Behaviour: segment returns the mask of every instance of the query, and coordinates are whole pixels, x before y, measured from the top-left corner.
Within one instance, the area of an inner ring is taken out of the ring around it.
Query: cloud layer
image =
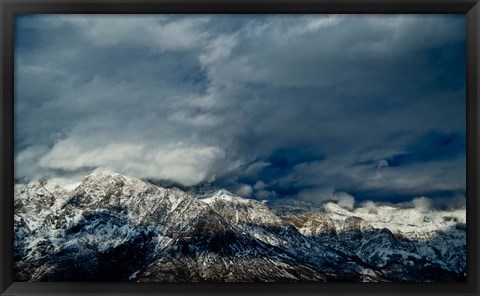
[[[320,195],[351,205],[350,195],[362,199],[387,200],[411,198],[417,196],[456,196],[465,192],[465,16],[421,15],[383,16],[335,15],[273,16],[224,16],[194,15],[131,16],[33,15],[16,18],[15,86],[16,176],[19,180],[64,176],[79,176],[96,169],[108,169],[143,178],[170,180],[188,186],[204,182],[216,182],[246,196],[259,199],[289,197],[310,198]]]

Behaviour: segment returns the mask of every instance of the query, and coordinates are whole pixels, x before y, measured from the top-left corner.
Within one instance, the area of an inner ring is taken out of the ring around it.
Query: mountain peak
[[[217,201],[225,201],[243,203],[248,203],[253,200],[238,196],[225,189],[220,189],[216,191],[209,197],[208,197],[201,199],[200,200],[208,204],[211,204]]]
[[[17,186],[15,193],[15,256],[20,260],[14,264],[21,280],[32,281],[92,280],[105,277],[104,270],[109,270],[107,280],[127,280],[132,279],[153,281],[186,280],[227,280],[231,281],[280,280],[313,281],[341,280],[368,281],[444,280],[451,281],[464,278],[465,264],[465,224],[461,211],[453,212],[421,211],[390,207],[379,207],[375,210],[360,208],[350,211],[332,202],[314,204],[300,201],[263,202],[238,196],[227,190],[207,185],[200,188],[202,192],[162,187],[114,172],[96,172],[84,177],[75,190],[48,189],[53,180],[33,183],[29,186]],[[78,274],[67,268],[74,265],[80,269],[84,277],[76,278]]]

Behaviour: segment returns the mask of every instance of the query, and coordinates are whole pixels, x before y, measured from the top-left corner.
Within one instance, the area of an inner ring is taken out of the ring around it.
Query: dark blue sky
[[[188,186],[204,182],[215,182],[245,196],[259,199],[293,197],[311,200],[339,199],[352,196],[359,200],[403,201],[422,196],[433,198],[457,198],[465,194],[465,18],[461,15],[401,15],[207,16],[94,16],[28,15],[15,18],[16,140],[16,177],[22,179],[60,177],[77,178],[96,169],[115,171],[142,178],[165,179]]]

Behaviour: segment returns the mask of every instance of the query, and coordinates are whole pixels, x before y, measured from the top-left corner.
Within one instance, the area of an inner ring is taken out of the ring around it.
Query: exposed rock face
[[[187,281],[245,282],[312,281],[465,281],[465,222],[461,212],[420,212],[414,209],[379,208],[379,213],[373,214],[361,208],[354,211],[348,211],[332,203],[316,205],[294,201],[273,204],[241,198],[223,189],[204,190],[198,195],[173,188],[167,189],[119,174],[103,173],[86,176],[72,191],[40,182],[17,186],[15,194],[15,268],[19,281],[123,281],[162,282]]]
[[[303,234],[312,238],[317,237],[322,240],[323,244],[359,259],[381,274],[383,278],[392,281],[464,281],[466,276],[466,250],[465,215],[464,211],[445,212],[411,208],[407,209],[384,206],[377,208],[374,215],[362,207],[352,212],[341,208],[337,204],[329,203],[318,205],[313,205],[295,201],[288,201],[273,206],[274,212],[291,220],[304,215],[313,211],[324,214],[329,222],[317,222],[318,225],[329,225],[333,223],[335,231],[327,229],[328,239],[321,235],[312,235],[319,226],[313,225],[307,228],[305,223],[299,229]]]

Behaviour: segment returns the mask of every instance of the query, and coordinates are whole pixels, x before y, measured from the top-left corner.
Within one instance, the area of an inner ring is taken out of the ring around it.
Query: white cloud
[[[308,33],[316,32],[319,30],[328,30],[328,29],[339,25],[339,23],[347,16],[343,15],[329,15],[321,18],[309,16],[311,17],[304,20],[306,22],[302,22],[296,26],[293,26],[287,30],[284,34],[291,35],[292,37],[296,37],[303,34]]]
[[[243,197],[247,197],[247,198],[252,196],[253,190],[251,186],[247,184],[238,184],[234,189],[234,193],[238,195]]]
[[[254,194],[253,194],[255,198],[261,200],[265,200],[273,198],[277,196],[277,194],[275,191],[271,191],[264,189],[266,188],[266,184],[263,181],[259,180],[253,186]]]
[[[263,190],[259,190],[255,192],[255,198],[261,200],[265,200],[273,198],[279,195],[274,191]]]
[[[157,146],[158,143],[146,144],[120,143],[91,146],[85,146],[79,138],[69,138],[58,143],[45,155],[40,158],[40,165],[44,168],[72,171],[88,168],[102,168],[111,171],[119,172],[139,177],[163,179],[175,181],[187,186],[196,184],[204,180],[211,181],[215,180],[214,164],[225,157],[225,153],[218,147],[204,147],[182,143],[169,144],[164,146]],[[22,159],[17,160],[22,164]]]
[[[346,191],[355,190],[375,192],[380,192],[387,197],[393,193],[412,194],[426,190],[457,190],[465,188],[465,167],[462,158],[455,158],[447,160],[436,161],[424,163],[413,163],[405,166],[387,167],[378,168],[377,162],[370,165],[358,164],[357,159],[349,154],[343,154],[342,157],[338,156],[334,158],[330,157],[322,161],[317,161],[301,163],[295,166],[289,174],[281,178],[278,182],[306,186],[319,186],[328,187],[334,184]]]
[[[416,190],[420,188],[453,189],[464,188],[464,158],[400,167],[389,166],[387,159],[402,152],[405,145],[421,134],[433,129],[443,132],[464,132],[464,106],[458,103],[464,96],[464,88],[449,89],[441,93],[420,94],[415,90],[428,86],[428,77],[438,75],[442,64],[427,65],[428,56],[422,51],[455,42],[462,38],[463,19],[443,16],[238,16],[232,17],[194,16],[25,16],[18,23],[19,35],[30,36],[20,28],[32,29],[36,34],[16,54],[16,135],[18,143],[15,174],[19,177],[34,178],[38,176],[83,172],[88,168],[102,167],[141,177],[165,178],[185,184],[229,178],[225,183],[236,184],[238,176],[254,178],[267,170],[273,174],[242,193],[259,198],[274,197],[273,183],[291,184],[300,188],[333,186],[338,190]],[[305,145],[325,156],[323,160],[310,160],[283,171],[267,158],[277,149]],[[327,195],[349,208],[353,198],[333,191]],[[371,160],[373,165],[357,165]],[[447,52],[443,59],[450,60]]]
[[[388,161],[384,159],[381,159],[377,161],[376,166],[378,168],[384,168],[389,166],[389,165]]]
[[[204,53],[199,56],[199,60],[202,65],[207,66],[211,64],[219,61],[228,57],[233,49],[238,43],[237,37],[234,35],[222,35],[217,37],[207,45]]]
[[[263,190],[265,186],[265,183],[263,181],[259,180],[260,181],[257,181],[253,187],[256,190]]]
[[[37,146],[31,146],[23,150],[16,155],[15,164],[15,178],[24,178],[28,176],[28,179],[40,179],[45,177],[45,172],[43,172],[41,167],[38,166],[39,159],[46,153],[50,150],[45,146],[35,145]]]
[[[141,16],[129,15],[115,15],[103,16],[83,15],[81,16],[73,16],[47,17],[52,24],[56,23],[65,26],[73,26],[81,30],[84,36],[93,44],[105,47],[117,46],[144,47],[157,52],[169,51],[188,50],[199,47],[206,42],[209,36],[201,27],[209,21],[209,17],[181,18],[177,18],[172,21],[172,16],[153,16],[145,15]]]
[[[377,214],[378,212],[378,206],[372,201],[365,201],[367,202],[363,202],[360,207],[363,207],[367,209],[369,214]]]
[[[421,209],[427,209],[431,207],[432,206],[432,202],[431,199],[427,198],[422,196],[423,197],[419,197],[412,200],[412,205],[413,203],[414,208]]]
[[[387,200],[379,201],[366,200],[360,203],[357,208],[363,208],[367,209],[369,213],[374,214],[378,213],[378,207],[383,206],[391,206],[404,209],[413,208],[420,210],[429,210],[433,209],[440,210],[452,211],[457,210],[465,210],[466,206],[466,197],[463,195],[456,195],[452,196],[440,197],[435,198],[423,196],[415,197],[409,200],[404,201],[400,202],[392,202]]]
[[[351,211],[354,207],[355,203],[355,198],[351,194],[341,191],[336,191],[331,187],[323,187],[321,188],[308,189],[301,191],[298,195],[299,199],[311,202],[315,202],[334,201],[340,206]]]
[[[345,192],[336,192],[334,195],[335,199],[337,200],[337,204],[342,207],[347,209],[351,210],[354,208],[355,202],[355,198],[351,195]]]
[[[259,161],[258,161],[248,165],[249,166],[245,169],[244,173],[248,175],[253,175],[259,172],[263,169],[271,165],[269,162]]]

